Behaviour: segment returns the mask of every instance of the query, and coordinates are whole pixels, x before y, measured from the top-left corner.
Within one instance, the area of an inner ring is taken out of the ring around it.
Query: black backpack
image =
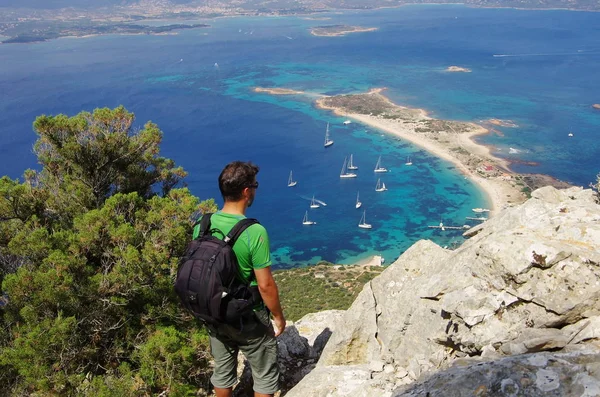
[[[210,228],[210,219],[213,214],[205,214],[200,221],[200,235],[188,244],[185,254],[182,258],[177,274],[174,287],[184,306],[197,318],[208,324],[215,325],[226,323],[235,326],[240,325],[242,317],[251,313],[254,306],[262,301],[258,288],[243,284],[236,276],[239,266],[233,247],[237,239],[245,229],[254,224],[259,223],[256,219],[248,218],[239,221],[226,236],[219,230]],[[223,240],[213,236],[212,233],[219,233],[224,236]],[[255,277],[252,271],[249,282]]]

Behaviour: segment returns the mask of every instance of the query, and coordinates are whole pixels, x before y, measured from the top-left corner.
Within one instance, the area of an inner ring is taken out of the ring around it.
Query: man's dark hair
[[[219,177],[219,188],[222,196],[225,201],[237,201],[241,199],[244,188],[251,187],[256,180],[256,176],[259,171],[259,167],[249,162],[234,161],[225,166]]]

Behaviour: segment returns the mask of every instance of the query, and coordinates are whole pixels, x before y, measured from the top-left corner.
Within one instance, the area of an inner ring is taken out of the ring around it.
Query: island
[[[349,26],[347,25],[329,25],[325,26],[321,26],[313,27],[310,31],[312,35],[316,36],[339,37],[352,33],[369,32],[378,30],[378,28],[372,27]]]
[[[448,72],[456,72],[469,73],[473,71],[471,69],[457,66],[452,65],[454,66],[450,66],[445,70]]]
[[[273,88],[259,87],[255,87],[254,86],[253,91],[259,93],[267,93],[273,95],[305,95],[306,93],[302,91],[292,90],[294,89],[280,88]]]
[[[600,110],[600,104],[594,104],[591,106],[595,109],[596,109]]]

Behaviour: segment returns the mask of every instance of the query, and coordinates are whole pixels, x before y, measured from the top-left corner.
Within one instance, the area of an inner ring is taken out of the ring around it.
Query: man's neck
[[[240,201],[234,202],[229,201],[224,203],[223,207],[221,210],[222,213],[224,213],[236,215],[241,215],[245,216],[245,214],[247,207],[244,200]]]

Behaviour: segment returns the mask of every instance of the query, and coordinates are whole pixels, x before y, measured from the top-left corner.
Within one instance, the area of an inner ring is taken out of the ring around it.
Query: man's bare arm
[[[273,318],[275,326],[275,337],[281,334],[285,328],[286,322],[280,302],[277,284],[276,283],[273,277],[270,267],[267,267],[262,269],[254,269],[254,271],[258,285],[259,291],[264,302],[267,307],[273,315]]]

